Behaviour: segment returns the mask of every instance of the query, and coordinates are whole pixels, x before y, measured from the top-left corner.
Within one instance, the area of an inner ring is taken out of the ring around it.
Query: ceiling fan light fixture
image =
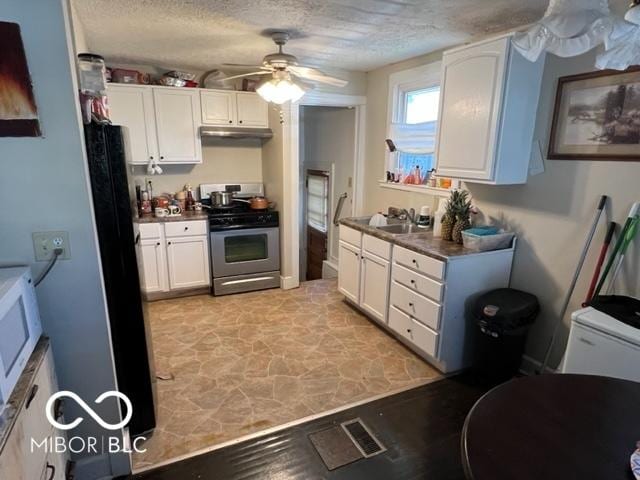
[[[277,104],[282,104],[288,101],[294,102],[298,100],[306,93],[304,88],[292,81],[288,74],[282,75],[278,72],[274,72],[273,78],[262,82],[255,91],[266,101]]]

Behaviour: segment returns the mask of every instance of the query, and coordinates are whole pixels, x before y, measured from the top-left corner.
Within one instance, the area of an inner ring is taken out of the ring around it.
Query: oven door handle
[[[271,280],[275,278],[277,278],[273,276],[261,276],[263,277],[250,278],[246,279],[232,280],[223,282],[222,285],[228,286],[229,285],[235,285],[246,284],[255,282],[259,282],[267,280]]]

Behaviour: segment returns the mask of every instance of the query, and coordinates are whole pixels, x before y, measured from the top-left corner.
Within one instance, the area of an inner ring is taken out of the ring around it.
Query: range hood
[[[273,131],[269,128],[258,128],[236,127],[223,127],[201,126],[200,129],[200,134],[202,138],[256,138],[265,140],[273,137]]]

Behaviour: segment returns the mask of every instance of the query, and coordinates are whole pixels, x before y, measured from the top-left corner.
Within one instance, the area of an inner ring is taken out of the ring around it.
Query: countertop
[[[42,336],[39,340],[13,390],[5,407],[0,414],[0,451],[1,453],[8,439],[21,410],[28,397],[39,367],[44,359],[49,346],[49,338]]]
[[[206,220],[208,219],[208,215],[206,211],[188,211],[181,214],[182,215],[163,217],[156,217],[153,215],[149,215],[141,217],[135,217],[133,221],[140,224],[143,223],[163,223],[172,222],[189,221]]]
[[[443,261],[456,257],[489,253],[466,248],[462,245],[449,241],[434,237],[431,229],[425,229],[424,233],[396,234],[389,233],[369,225],[369,221],[370,217],[341,218],[340,223],[346,226],[391,243],[430,257]]]

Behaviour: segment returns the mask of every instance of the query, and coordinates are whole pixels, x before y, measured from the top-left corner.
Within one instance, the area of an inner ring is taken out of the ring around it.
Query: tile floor
[[[332,279],[304,283],[299,289],[287,291],[273,290],[221,297],[199,296],[150,303],[149,310],[157,374],[173,374],[174,380],[158,381],[159,415],[156,433],[144,444],[148,452],[134,455],[134,468],[145,467],[252,433],[374,396],[421,384],[439,373],[343,301]]]

